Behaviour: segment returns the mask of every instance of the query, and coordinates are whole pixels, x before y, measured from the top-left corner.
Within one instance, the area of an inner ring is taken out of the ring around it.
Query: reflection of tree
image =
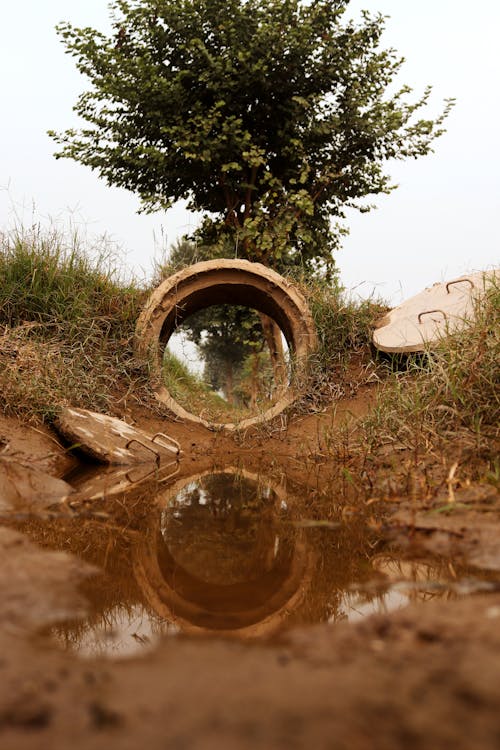
[[[188,485],[164,512],[162,520],[162,536],[176,562],[192,574],[207,582],[228,585],[242,581],[260,579],[273,569],[288,565],[293,545],[294,529],[289,525],[284,526],[276,509],[276,497],[274,493],[243,477],[221,473],[203,477],[194,485]]]
[[[287,499],[289,510],[281,510],[281,491],[243,476],[219,472],[176,487],[169,508],[161,513],[153,504],[153,499],[165,490],[164,486],[152,483],[117,498],[93,502],[91,514],[65,513],[60,518],[32,519],[26,522],[12,520],[8,525],[18,529],[42,546],[52,549],[64,549],[93,564],[101,571],[80,587],[91,604],[86,622],[71,622],[63,625],[64,638],[78,646],[93,628],[111,631],[135,621],[144,610],[153,631],[162,631],[166,625],[136,579],[133,560],[139,549],[141,557],[151,551],[150,559],[154,562],[168,550],[172,553],[169,584],[190,602],[220,616],[219,629],[230,604],[242,617],[251,604],[263,610],[273,598],[277,607],[287,600],[284,594],[278,603],[276,594],[291,577],[289,573],[298,546],[313,552],[313,563],[302,597],[282,615],[289,626],[343,619],[353,603],[359,605],[363,614],[376,608],[393,581],[401,579],[425,584],[409,594],[420,600],[426,596],[425,582],[434,580],[447,581],[450,576],[446,561],[422,563],[401,562],[397,550],[381,554],[380,548],[373,549],[373,534],[363,521],[341,524],[338,529],[316,528],[297,529],[292,522],[295,518],[326,517],[329,507],[331,521],[331,498],[312,496],[307,486],[297,486]],[[465,569],[457,569],[458,580],[469,572]],[[435,595],[446,596],[446,589],[438,589]],[[166,581],[158,579],[158,592]],[[187,572],[183,579],[180,573],[181,565]]]

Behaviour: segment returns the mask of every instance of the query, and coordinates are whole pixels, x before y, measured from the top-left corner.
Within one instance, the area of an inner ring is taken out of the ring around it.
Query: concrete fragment
[[[55,423],[57,429],[65,439],[95,460],[109,464],[126,465],[130,464],[169,461],[180,455],[180,447],[177,441],[162,433],[152,436],[116,418],[82,409],[66,407],[61,411]]]
[[[373,342],[378,349],[390,353],[424,352],[432,344],[463,327],[474,315],[475,305],[495,277],[500,279],[500,270],[488,272],[480,272],[461,277],[444,283],[437,283],[411,298],[392,310],[379,321],[373,335]]]

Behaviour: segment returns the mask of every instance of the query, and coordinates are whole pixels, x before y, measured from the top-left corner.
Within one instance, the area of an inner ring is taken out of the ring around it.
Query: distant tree
[[[200,311],[188,317],[183,325],[187,331],[189,339],[195,343],[205,363],[204,374],[205,378],[215,390],[222,390],[227,400],[232,404],[235,400],[235,387],[247,358],[255,352],[259,352],[263,349],[264,341],[259,317],[255,312],[245,307],[230,305],[217,305]]]
[[[309,269],[333,270],[332,252],[339,242],[339,223],[347,206],[368,210],[359,200],[393,189],[384,168],[386,161],[427,155],[453,103],[449,99],[436,119],[417,118],[416,113],[428,102],[430,88],[414,101],[408,101],[409,87],[393,88],[402,60],[394,50],[379,48],[385,18],[364,12],[359,22],[343,19],[350,0],[115,0],[111,5],[113,30],[109,37],[93,29],[62,24],[57,28],[77,67],[90,81],[91,89],[79,97],[75,109],[89,127],[51,135],[62,147],[56,156],[69,157],[97,171],[109,183],[138,193],[146,210],[164,209],[185,198],[190,208],[206,214],[196,238],[204,245],[227,247],[228,237],[233,253],[282,269],[299,264]]]

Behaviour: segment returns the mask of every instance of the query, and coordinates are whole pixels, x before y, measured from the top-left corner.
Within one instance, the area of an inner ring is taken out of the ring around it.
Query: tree
[[[264,342],[259,318],[256,312],[240,306],[219,305],[198,312],[187,318],[183,325],[188,334],[189,339],[195,343],[205,363],[204,374],[205,378],[215,390],[221,389],[229,403],[233,403],[235,399],[235,385],[247,358],[256,352],[263,350]]]
[[[343,19],[349,0],[127,0],[116,0],[111,4],[113,31],[109,37],[90,28],[78,29],[66,23],[57,28],[80,71],[89,78],[92,88],[81,95],[74,109],[90,126],[52,135],[62,147],[56,156],[69,157],[96,170],[108,183],[138,192],[145,210],[165,209],[180,199],[187,199],[191,208],[206,214],[196,237],[204,244],[229,246],[241,256],[280,268],[301,264],[308,270],[333,268],[332,254],[342,232],[335,220],[343,218],[347,205],[369,210],[359,200],[393,189],[383,167],[388,160],[423,156],[430,151],[453,102],[449,99],[436,119],[417,118],[416,112],[429,102],[430,87],[415,101],[408,101],[409,87],[388,93],[403,62],[394,50],[379,48],[385,18],[364,12],[359,22]]]

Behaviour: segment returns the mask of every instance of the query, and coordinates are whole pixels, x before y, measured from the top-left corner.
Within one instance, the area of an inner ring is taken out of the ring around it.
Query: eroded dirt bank
[[[500,734],[500,594],[475,595],[460,601],[433,601],[390,614],[372,616],[355,625],[341,623],[291,631],[263,644],[249,644],[215,638],[169,637],[148,655],[118,662],[81,659],[50,644],[37,633],[41,625],[47,626],[86,606],[78,586],[92,572],[89,564],[66,553],[43,549],[17,530],[0,528],[0,743],[2,748],[137,748],[381,748],[498,748]],[[380,494],[376,499],[389,509],[380,517],[367,519],[379,534],[393,535],[402,545],[419,545],[453,554],[457,561],[479,548],[483,556],[481,564],[493,571],[500,569],[499,496],[494,489],[455,487],[457,507],[452,515],[440,512],[450,497],[446,482],[431,496]],[[297,420],[281,433],[240,436],[236,439],[173,422],[168,430],[186,449],[180,470],[187,475],[192,469],[240,458],[279,469],[281,460],[292,477],[312,483],[325,468],[324,452],[325,430],[337,418],[330,412]],[[48,430],[2,419],[0,433],[11,455],[18,453],[59,477],[74,464]],[[358,414],[375,395],[369,391],[340,409]],[[147,429],[162,423],[155,417],[129,413]]]

